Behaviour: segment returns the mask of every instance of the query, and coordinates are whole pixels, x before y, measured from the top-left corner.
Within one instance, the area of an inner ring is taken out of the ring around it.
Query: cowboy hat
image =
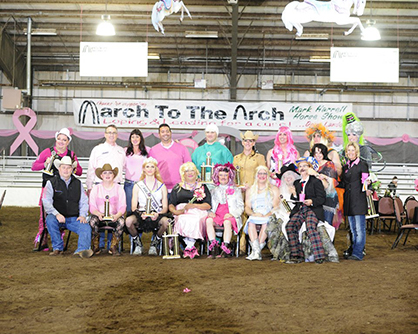
[[[55,133],[55,138],[57,141],[58,135],[62,134],[68,137],[69,142],[71,142],[72,138],[70,134],[70,132],[68,128],[62,128],[61,130]]]
[[[61,159],[57,158],[54,160],[54,164],[57,169],[62,165],[69,165],[76,169],[77,165],[77,162],[75,161],[73,162],[70,156],[65,156]]]
[[[252,140],[257,141],[257,140],[259,136],[260,135],[254,135],[252,131],[249,130],[245,132],[244,135],[241,133],[240,134],[242,140]]]
[[[299,167],[299,165],[301,162],[305,162],[309,164],[311,168],[312,168],[316,171],[318,170],[319,166],[318,162],[317,161],[314,157],[310,156],[306,157],[305,157],[298,160],[296,162],[297,167]]]
[[[286,172],[293,172],[297,174],[297,175],[301,175],[297,172],[297,168],[295,164],[291,163],[292,164],[282,166],[280,170],[280,174],[278,173],[276,173],[276,175],[280,180]]]
[[[106,163],[107,164],[104,164],[102,168],[97,168],[95,171],[96,176],[101,179],[102,179],[101,174],[105,171],[112,171],[112,172],[115,178],[118,174],[118,169],[116,166],[113,170],[112,167],[110,164]]]

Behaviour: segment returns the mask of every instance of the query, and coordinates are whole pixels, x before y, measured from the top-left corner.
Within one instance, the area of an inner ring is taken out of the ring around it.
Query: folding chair
[[[410,232],[413,230],[417,231],[418,229],[418,201],[414,200],[415,201],[411,201],[410,210],[410,212],[414,212],[408,217],[412,217],[416,219],[416,221],[412,219],[410,220],[410,224],[400,226],[399,229],[398,234],[392,246],[392,249],[396,248],[403,235],[406,230],[407,234],[404,241],[403,245],[405,245]],[[397,216],[397,219],[401,219],[400,215],[397,211],[401,208],[398,208],[398,203],[395,202],[395,212]]]
[[[392,197],[381,197],[379,200],[378,205],[378,209],[379,217],[377,227],[380,233],[381,231],[380,226],[380,222],[382,221],[385,228],[387,226],[389,231],[390,231],[392,225],[392,221],[395,221],[396,219],[394,205],[394,201]],[[386,220],[390,220],[390,225],[386,224]]]
[[[0,204],[0,210],[1,208],[5,197],[6,191],[6,190],[4,190],[2,197],[1,195]],[[0,222],[0,227],[2,224],[0,220]]]

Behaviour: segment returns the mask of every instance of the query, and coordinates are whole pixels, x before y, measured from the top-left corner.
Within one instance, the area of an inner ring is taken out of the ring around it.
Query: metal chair
[[[410,232],[413,230],[417,231],[418,229],[418,214],[417,212],[417,217],[413,217],[417,219],[417,221],[412,221],[412,219],[409,221],[412,223],[405,225],[401,225],[399,228],[398,234],[391,248],[393,249],[396,248],[399,242],[402,238],[402,237],[406,230],[407,232],[403,245],[405,245],[408,238]],[[410,208],[410,209],[414,214],[418,209],[418,201],[414,200],[415,201],[411,201]],[[398,221],[402,220],[401,219],[400,212],[402,211],[400,210],[398,202],[395,202],[395,211],[397,218]]]
[[[6,190],[4,190],[2,197],[1,195],[0,204],[0,210],[1,208],[5,197],[6,191]],[[0,222],[0,227],[2,224],[0,220]]]
[[[381,232],[380,225],[381,220],[384,226],[384,227],[388,227],[389,232],[390,231],[392,224],[392,222],[396,220],[394,205],[394,201],[392,197],[381,197],[379,200],[378,205],[378,209],[379,217],[377,225],[379,232]],[[386,220],[390,220],[390,225],[386,224]]]

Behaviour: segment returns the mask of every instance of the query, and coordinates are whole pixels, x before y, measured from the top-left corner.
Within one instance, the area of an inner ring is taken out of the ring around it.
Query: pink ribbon
[[[36,126],[37,118],[35,112],[28,108],[21,110],[16,110],[13,115],[12,119],[15,126],[19,133],[19,135],[12,144],[10,148],[10,155],[12,155],[16,149],[20,146],[23,141],[26,141],[35,154],[38,155],[39,150],[37,145],[31,136],[30,131]],[[20,116],[26,116],[30,118],[26,125],[22,124],[19,119]]]

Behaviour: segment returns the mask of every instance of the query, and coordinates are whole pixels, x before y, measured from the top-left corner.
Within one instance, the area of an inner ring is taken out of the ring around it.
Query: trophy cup
[[[284,207],[289,214],[291,211],[291,209],[287,201],[283,196],[284,195],[280,195],[281,200]]]
[[[212,177],[213,171],[214,166],[213,166],[211,158],[211,153],[209,152],[207,152],[206,162],[201,164],[201,175],[202,183],[213,183]]]
[[[147,197],[145,208],[145,211],[144,216],[148,217],[152,217],[153,216],[151,212],[151,198],[152,197],[148,196]]]
[[[164,250],[164,254],[163,259],[176,259],[180,258],[180,256],[178,234],[174,233],[173,230],[173,223],[172,225],[173,220],[169,220],[169,225],[168,223],[167,231],[163,233]]]
[[[373,195],[369,195],[368,197],[367,195],[368,210],[368,214],[366,215],[366,219],[373,219],[379,217],[379,214],[376,213],[374,202],[372,196]]]
[[[47,165],[43,171],[42,172],[48,175],[53,176],[53,174],[52,167],[57,154],[55,151],[52,151],[51,154],[50,159]]]
[[[104,215],[103,220],[106,221],[112,221],[113,219],[113,218],[110,214],[110,207],[109,196],[107,195],[105,196],[104,211]]]

